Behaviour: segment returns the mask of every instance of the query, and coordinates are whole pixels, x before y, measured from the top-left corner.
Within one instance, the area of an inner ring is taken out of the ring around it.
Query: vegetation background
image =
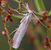
[[[7,36],[3,36],[1,32],[4,30],[4,27],[1,16],[0,17],[0,50],[9,50],[8,41],[7,40]],[[23,39],[19,48],[17,49],[13,49],[16,50],[36,50],[33,45],[33,43],[30,44],[28,41],[29,37],[25,34],[24,38]],[[15,18],[12,19],[15,21],[11,22],[13,23],[9,22],[6,24],[10,27],[8,27],[9,33],[10,33],[17,28],[18,28],[19,23],[20,25],[19,19]],[[51,0],[43,0],[46,10],[49,11],[51,8]],[[14,2],[13,0],[9,0],[8,2],[11,8],[12,7],[14,9],[18,8],[18,3]],[[30,3],[28,4],[33,3],[33,0],[23,0],[25,4],[26,3]],[[8,10],[7,9],[6,6],[4,9]],[[11,37],[12,38],[14,34],[12,34]],[[43,41],[41,38],[40,41]],[[39,36],[41,36],[40,34]],[[33,5],[32,4],[32,6],[33,6]],[[43,27],[43,29],[44,29],[44,28]]]

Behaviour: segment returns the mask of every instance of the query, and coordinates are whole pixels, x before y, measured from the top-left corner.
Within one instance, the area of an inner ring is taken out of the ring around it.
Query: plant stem
[[[44,17],[44,15],[42,14],[38,14],[40,13],[35,12],[35,15],[42,17]],[[18,14],[18,11],[13,9],[12,10],[13,12],[17,12]],[[6,3],[8,8],[10,9],[10,5],[9,7],[8,3]],[[13,0],[15,1],[19,3],[19,1],[17,0]],[[26,9],[26,8],[25,4],[23,7]],[[22,13],[27,13],[24,11],[22,11]],[[21,9],[20,5],[19,4],[19,9]],[[33,0],[36,2],[37,3],[37,0]],[[38,8],[38,12],[40,9],[41,8]],[[37,5],[38,4],[36,4],[36,5]],[[39,6],[38,5],[38,7],[39,7]]]
[[[9,39],[11,39],[9,34],[7,33],[9,33],[7,28],[6,30],[6,26],[7,26],[5,22],[4,23],[4,25],[6,32],[8,38],[8,42],[10,40],[9,45],[10,43],[9,48],[10,46],[10,50],[12,50],[12,48],[11,43],[12,45],[11,40]],[[4,16],[2,14],[2,19],[5,21]]]
[[[38,12],[41,10],[45,11],[45,8],[42,0],[34,0],[36,7]]]
[[[39,5],[41,9],[41,10],[45,11],[46,10],[44,5],[43,0],[38,0]]]
[[[40,17],[44,17],[44,15],[42,14],[40,14],[36,12],[34,12],[35,14],[36,15]],[[23,18],[21,17],[23,16],[14,15],[11,16],[19,19]],[[48,17],[51,16],[51,12],[50,10],[49,14],[45,15]],[[3,11],[7,14],[10,14],[5,10]],[[18,13],[18,11],[13,9],[13,11]],[[26,13],[26,11],[21,11],[24,13]],[[3,8],[0,6],[0,7],[2,10]]]
[[[51,10],[50,10],[48,15],[46,16],[51,16]]]
[[[18,3],[20,2],[17,0],[12,0],[14,1]]]
[[[38,13],[41,9],[40,6],[38,2],[38,0],[34,0]]]
[[[10,7],[8,3],[8,0],[5,0],[5,3],[8,8],[9,10],[10,8]]]
[[[20,3],[18,0],[14,0],[15,2]],[[26,8],[25,4],[23,7],[26,9]]]

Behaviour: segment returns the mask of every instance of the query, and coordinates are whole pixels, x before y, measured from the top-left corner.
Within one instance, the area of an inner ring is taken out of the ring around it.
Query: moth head
[[[33,13],[32,12],[29,8],[28,3],[25,3],[27,10],[29,13]]]

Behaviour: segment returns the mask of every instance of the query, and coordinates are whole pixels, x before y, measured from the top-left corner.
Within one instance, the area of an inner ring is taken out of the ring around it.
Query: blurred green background
[[[7,36],[3,36],[1,32],[4,30],[4,26],[2,21],[2,17],[0,15],[0,50],[9,50],[8,41],[7,40]],[[29,37],[25,34],[24,38],[23,39],[19,48],[17,49],[12,49],[15,50],[37,50],[35,49],[34,49],[34,45],[29,43],[28,42]],[[18,28],[18,27],[20,23],[19,24],[19,19],[15,18],[12,19],[15,21],[11,22],[13,23],[9,22],[6,24],[10,27],[8,27],[9,33],[10,33],[17,28]],[[51,0],[43,0],[46,10],[49,11],[51,8]],[[17,3],[12,0],[8,0],[10,7],[12,7],[14,9],[18,8],[18,3]],[[29,1],[34,1],[32,0],[23,0],[24,2],[25,3],[29,3],[27,2],[32,3]],[[11,37],[12,39],[13,35],[12,33]],[[6,9],[7,10],[6,6],[4,9]],[[40,38],[40,40],[41,40],[41,39]]]

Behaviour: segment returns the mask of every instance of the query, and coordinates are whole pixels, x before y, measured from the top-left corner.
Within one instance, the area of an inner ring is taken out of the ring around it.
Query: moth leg
[[[18,30],[18,28],[17,28],[13,31],[12,31],[10,35],[14,33],[14,32]]]
[[[47,28],[39,19],[34,13],[33,14],[39,21],[45,28]]]

